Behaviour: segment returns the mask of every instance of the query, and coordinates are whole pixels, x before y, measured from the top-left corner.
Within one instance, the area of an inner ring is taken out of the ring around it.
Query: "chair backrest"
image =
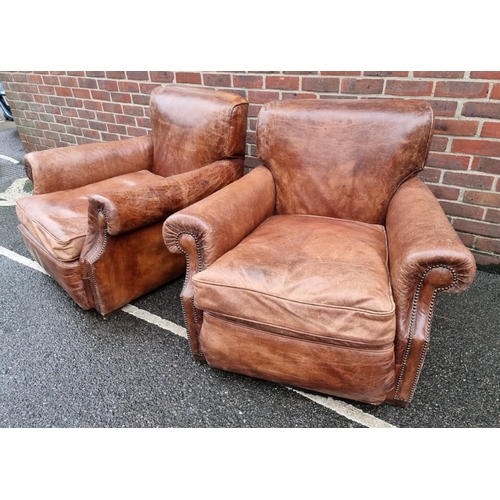
[[[276,185],[277,203],[276,214],[310,214],[382,224],[385,220],[388,203],[401,183],[413,176],[425,166],[433,130],[433,112],[429,104],[424,101],[391,99],[363,99],[359,100],[334,99],[330,100],[296,100],[274,101],[264,105],[259,114],[257,128],[257,151],[259,158],[272,172]]]
[[[151,92],[150,107],[154,152],[153,172],[163,176],[168,176],[193,170],[221,159],[244,156],[248,106],[248,102],[238,94],[207,88],[173,85],[157,87]]]

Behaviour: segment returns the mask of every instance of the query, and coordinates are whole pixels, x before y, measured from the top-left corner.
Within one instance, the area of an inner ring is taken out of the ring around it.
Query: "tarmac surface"
[[[183,330],[183,320],[179,297],[183,279],[173,281],[105,318],[93,311],[82,311],[52,279],[40,270],[28,252],[19,234],[13,201],[6,193],[17,181],[16,196],[29,195],[30,185],[26,180],[21,162],[24,152],[15,127],[0,123],[0,267],[2,283],[0,290],[0,427],[9,428],[353,428],[380,427],[421,428],[500,428],[500,274],[479,270],[470,289],[460,295],[440,294],[435,309],[430,348],[414,399],[406,410],[388,405],[374,406],[320,395],[213,369],[192,359]]]

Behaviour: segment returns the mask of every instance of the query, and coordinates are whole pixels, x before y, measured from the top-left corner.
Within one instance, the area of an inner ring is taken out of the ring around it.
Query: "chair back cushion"
[[[428,103],[416,100],[368,99],[356,100],[335,99],[331,100],[299,100],[275,101],[264,105],[259,114],[257,129],[257,149],[259,158],[271,171],[275,179],[277,199],[276,214],[305,214],[326,216],[378,224],[383,224],[390,199],[404,180],[413,176],[424,167],[428,152],[433,129],[433,111]]]
[[[173,85],[158,87],[151,92],[150,109],[154,148],[154,159],[153,172],[164,177],[193,170],[221,159],[244,156],[248,102],[237,94],[213,89]]]

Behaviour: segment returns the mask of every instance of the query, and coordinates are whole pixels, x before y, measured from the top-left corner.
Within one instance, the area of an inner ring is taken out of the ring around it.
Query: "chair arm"
[[[417,383],[429,343],[430,328],[437,291],[456,293],[466,290],[474,279],[476,267],[474,257],[461,241],[448,220],[437,200],[421,179],[415,177],[403,183],[389,203],[386,221],[391,281],[394,300],[396,305],[396,328],[395,351],[396,373],[397,379],[394,398],[397,404],[406,405],[411,399]]]
[[[272,175],[266,167],[259,166],[245,176],[209,197],[193,205],[170,216],[165,222],[163,229],[164,242],[172,253],[185,253],[192,248],[190,243],[183,244],[187,239],[196,241],[197,257],[202,265],[199,270],[209,266],[222,255],[234,247],[266,219],[274,213],[275,207],[275,187]]]
[[[163,238],[168,249],[173,253],[184,253],[186,257],[186,276],[181,296],[181,303],[183,308],[185,324],[189,337],[191,351],[195,359],[204,360],[204,356],[200,346],[199,337],[203,320],[203,311],[198,310],[194,303],[193,276],[210,265],[222,255],[234,247],[275,211],[275,187],[272,175],[267,168],[261,166],[256,168],[247,175],[203,200],[168,217],[163,226]]]
[[[99,143],[72,146],[27,153],[24,158],[25,170],[34,187],[34,194],[40,194],[71,189],[83,186],[119,175],[146,169],[150,171],[153,163],[153,142],[149,135],[135,138]]]
[[[91,195],[89,199],[89,225],[92,220],[97,220],[96,214],[101,212],[106,222],[106,232],[111,235],[118,235],[165,219],[169,215],[202,199],[241,177],[243,169],[243,159],[229,159],[218,161],[195,170],[165,178],[158,175],[154,183],[143,186],[126,187],[115,191]]]

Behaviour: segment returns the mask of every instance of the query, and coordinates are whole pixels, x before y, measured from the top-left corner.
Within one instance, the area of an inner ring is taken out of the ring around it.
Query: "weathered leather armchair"
[[[248,104],[245,99],[232,93],[212,89],[172,85],[153,89],[150,100],[152,135],[104,143],[87,144],[29,153],[25,157],[26,171],[34,186],[34,195],[17,201],[16,211],[20,222],[19,229],[28,248],[35,259],[68,293],[84,309],[96,308],[103,316],[185,272],[185,256],[169,252],[163,243],[162,224],[169,214],[209,195],[242,176]]]
[[[265,105],[258,116],[257,149],[262,165],[216,194],[168,217],[163,230],[165,242],[171,252],[183,252],[188,258],[189,268],[182,297],[193,355],[213,367],[344,398],[375,404],[386,402],[405,407],[413,397],[429,345],[432,314],[437,291],[461,292],[473,281],[476,262],[455,233],[435,197],[416,174],[424,168],[433,129],[433,113],[429,105],[421,101],[371,100],[278,101]]]

